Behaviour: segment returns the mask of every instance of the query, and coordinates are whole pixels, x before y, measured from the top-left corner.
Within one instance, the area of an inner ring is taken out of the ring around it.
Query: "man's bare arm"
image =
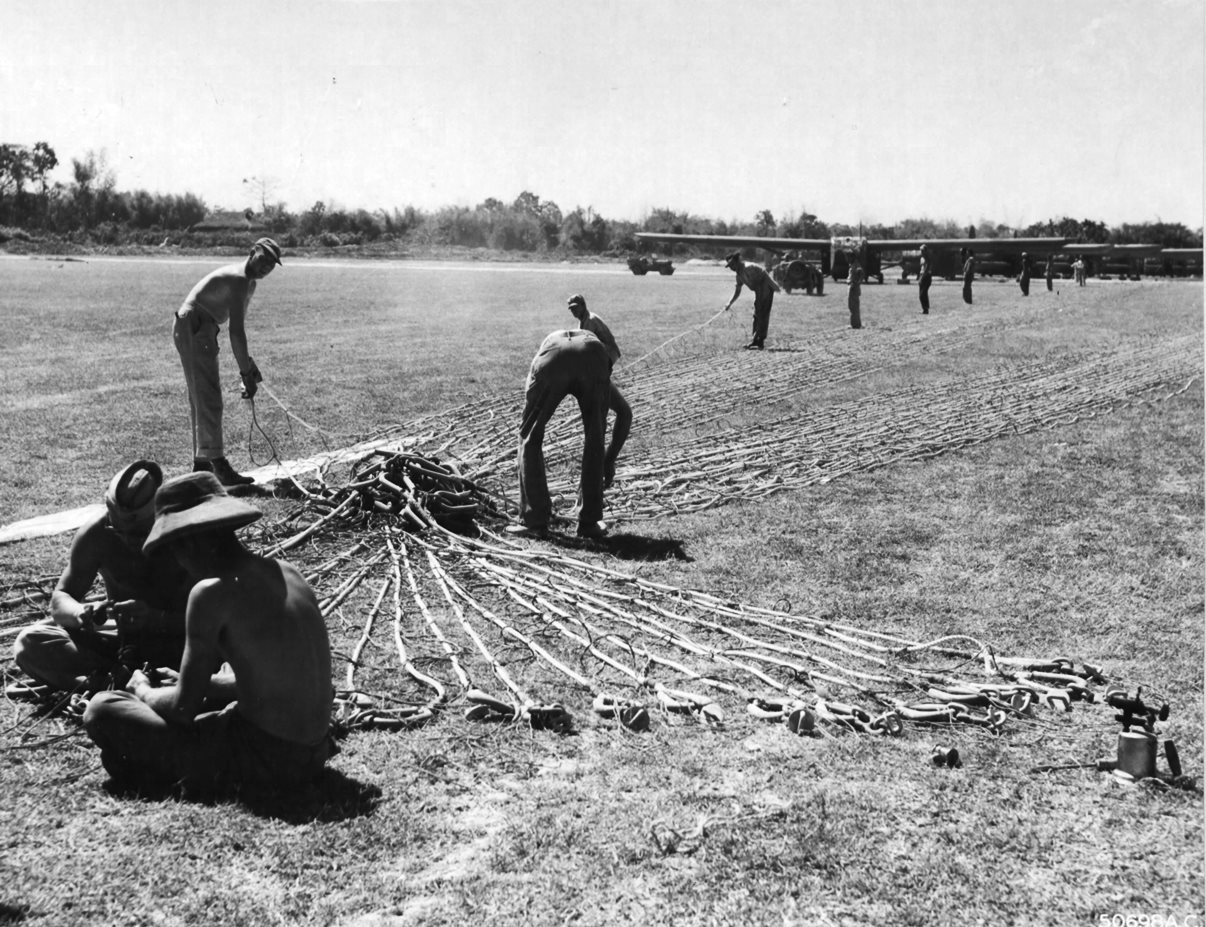
[[[50,609],[53,620],[59,625],[69,630],[79,629],[83,623],[81,619],[87,608],[82,601],[92,586],[99,572],[100,560],[99,545],[101,541],[94,522],[76,534],[69,553],[68,562],[51,597]]]
[[[127,688],[165,719],[180,723],[191,723],[202,710],[206,699],[217,688],[233,693],[235,689],[233,676],[227,681],[211,677],[212,668],[223,661],[218,643],[222,620],[220,611],[214,604],[215,592],[211,589],[212,581],[204,581],[195,586],[190,596],[186,614],[186,643],[177,684],[155,689],[141,673],[135,675]],[[217,686],[210,685],[216,680]]]

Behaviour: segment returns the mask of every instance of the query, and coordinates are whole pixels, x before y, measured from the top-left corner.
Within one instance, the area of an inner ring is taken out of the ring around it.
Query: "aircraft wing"
[[[1161,253],[1161,246],[1158,244],[1115,244],[1110,253],[1112,256],[1130,258],[1153,257]]]
[[[1179,258],[1196,258],[1201,259],[1203,256],[1203,248],[1165,248],[1160,250],[1159,254],[1166,257]]]
[[[831,247],[831,239],[810,239],[745,236],[709,235],[638,232],[635,237],[643,241],[673,243],[677,242],[730,247],[736,249],[747,247],[758,247],[773,251],[825,251]]]
[[[672,243],[678,242],[739,248],[756,247],[778,252],[797,251],[832,252],[839,250],[853,251],[863,248],[873,253],[915,251],[925,244],[932,250],[956,250],[968,248],[985,253],[1002,254],[1019,254],[1024,251],[1038,253],[1062,250],[1067,238],[1021,238],[911,239],[867,240],[855,237],[840,237],[821,239],[638,232],[635,236],[642,241]]]
[[[1018,254],[1025,252],[1038,254],[1062,249],[1068,239],[1042,237],[1038,238],[983,238],[867,240],[866,245],[867,250],[875,253],[890,252],[917,251],[924,244],[934,251],[955,251],[966,248],[985,254]]]

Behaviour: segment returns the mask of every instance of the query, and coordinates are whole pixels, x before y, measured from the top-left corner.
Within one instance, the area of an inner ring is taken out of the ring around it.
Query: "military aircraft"
[[[1071,263],[1078,257],[1085,259],[1089,275],[1112,275],[1137,280],[1144,271],[1145,262],[1159,255],[1167,274],[1201,273],[1202,249],[1163,249],[1157,244],[1076,243],[1060,237],[927,239],[869,239],[858,237],[808,239],[639,232],[637,238],[647,242],[678,242],[735,249],[761,248],[771,253],[768,269],[787,293],[797,288],[822,295],[824,274],[840,280],[847,276],[851,257],[860,259],[867,279],[883,283],[885,268],[900,267],[902,284],[919,274],[921,244],[927,245],[933,275],[953,280],[961,276],[966,248],[976,252],[976,271],[979,276],[1018,277],[1023,253],[1031,258],[1033,276],[1043,276],[1048,255],[1054,257],[1053,272],[1060,277],[1071,277]],[[808,253],[819,253],[819,266],[801,257]]]
[[[885,267],[901,266],[904,283],[919,261],[920,247],[926,244],[936,276],[956,276],[962,271],[962,249],[970,249],[976,252],[978,271],[985,273],[983,261],[991,268],[997,259],[1013,259],[1020,268],[1020,255],[1027,251],[1033,259],[1067,245],[1066,238],[954,239],[870,239],[854,236],[814,239],[637,232],[636,237],[642,241],[720,246],[734,250],[760,247],[773,255],[768,269],[785,290],[802,289],[820,295],[823,291],[822,277],[830,275],[836,281],[847,277],[851,259],[857,258],[862,265],[866,279],[883,283]],[[804,253],[819,254],[819,267],[803,257]]]
[[[1148,275],[1181,277],[1186,276],[1201,277],[1203,273],[1203,248],[1164,248],[1156,255],[1144,259],[1144,273]]]

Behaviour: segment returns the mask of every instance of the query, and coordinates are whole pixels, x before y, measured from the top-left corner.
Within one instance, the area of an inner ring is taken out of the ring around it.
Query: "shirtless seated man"
[[[128,669],[148,662],[155,667],[179,668],[184,646],[184,612],[191,583],[170,554],[145,555],[142,549],[154,520],[154,496],[163,479],[159,465],[140,459],[114,476],[104,496],[105,510],[81,526],[72,541],[67,564],[51,596],[50,619],[21,630],[13,645],[13,660],[32,680],[9,688],[34,696],[51,689],[66,691],[95,690],[125,680]],[[84,601],[99,575],[107,597],[105,603]]]
[[[235,537],[235,530],[260,518],[261,511],[228,495],[213,473],[197,472],[166,481],[155,497],[156,518],[144,549],[150,554],[162,548],[172,552],[194,582],[186,610],[186,643],[181,669],[172,684],[157,688],[144,673],[135,671],[124,691],[101,692],[91,699],[83,721],[90,738],[100,746],[103,765],[117,784],[128,787],[160,788],[178,783],[200,790],[247,784],[277,787],[300,784],[315,778],[333,751],[329,733],[333,693],[329,642],[324,620],[311,587],[291,564],[253,554]],[[211,675],[212,667],[226,663],[230,670]]]

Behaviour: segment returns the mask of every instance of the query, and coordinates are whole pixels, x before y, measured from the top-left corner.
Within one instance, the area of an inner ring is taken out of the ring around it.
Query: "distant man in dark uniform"
[[[607,532],[602,520],[603,509],[605,420],[609,402],[611,361],[604,345],[594,334],[580,330],[553,331],[545,338],[532,362],[526,384],[526,398],[520,428],[519,468],[520,518],[527,528],[539,532],[546,531],[553,513],[547,482],[543,444],[546,426],[563,399],[572,394],[577,399],[584,429],[584,442],[579,489],[578,536],[590,538],[600,538]]]
[[[975,260],[974,251],[970,249],[962,249],[965,256],[963,268],[963,284],[962,297],[964,302],[968,305],[972,305],[973,301],[972,296],[972,287],[975,271]]]
[[[864,277],[860,261],[856,258],[851,258],[848,275],[848,307],[851,328],[856,329],[861,328],[861,314],[860,305],[861,283]]]
[[[740,295],[743,285],[747,287],[754,293],[755,299],[751,342],[745,348],[750,349],[763,349],[765,340],[767,336],[774,293],[779,291],[780,287],[763,268],[755,264],[746,264],[742,260],[739,252],[735,252],[726,257],[725,266],[736,273],[736,286],[732,297],[723,309],[728,310]]]
[[[1045,265],[1045,277],[1046,287],[1049,292],[1053,291],[1054,260],[1054,255],[1049,253]]]
[[[920,262],[918,284],[920,302],[923,314],[929,314],[930,306],[928,293],[932,282],[932,268],[928,246],[923,243],[920,249]]]
[[[1028,296],[1029,292],[1032,267],[1031,260],[1027,252],[1023,252],[1021,256],[1021,272],[1019,278],[1019,283],[1023,296]]]
[[[614,480],[617,459],[630,433],[633,418],[631,408],[613,379],[610,384],[609,408],[615,415],[612,437],[607,447],[604,459],[604,489],[609,488]],[[614,365],[621,358],[621,353],[610,330],[604,321],[588,309],[584,297],[577,293],[567,300],[569,310],[579,322],[579,328],[595,335],[604,345],[611,363],[610,370],[614,373]]]

